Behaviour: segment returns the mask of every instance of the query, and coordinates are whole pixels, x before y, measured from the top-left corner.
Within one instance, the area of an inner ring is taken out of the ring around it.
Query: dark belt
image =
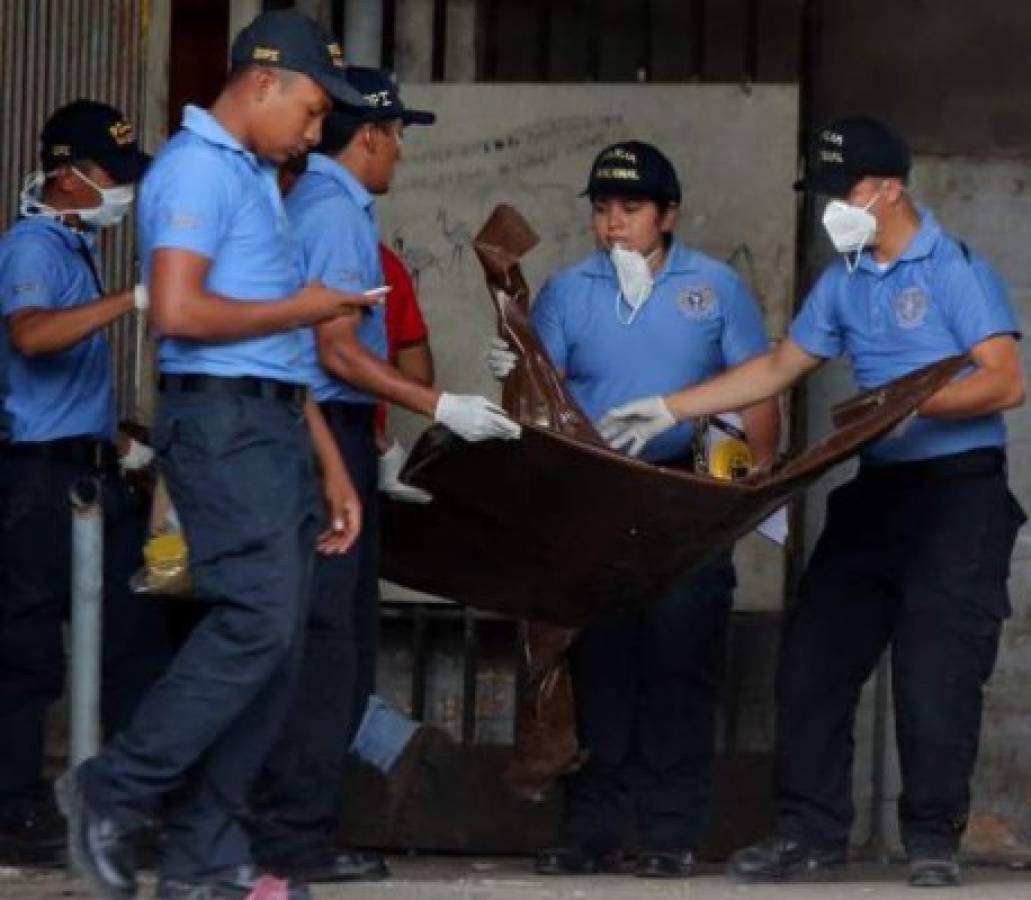
[[[16,459],[44,459],[79,465],[88,465],[99,471],[117,468],[118,456],[115,446],[109,442],[87,437],[71,437],[39,442],[17,442],[0,444],[0,455]]]
[[[226,377],[203,374],[161,374],[158,381],[159,391],[164,392],[198,393],[233,396],[245,396],[263,399],[271,399],[303,406],[307,393],[307,386],[265,378],[250,376]]]
[[[860,477],[887,481],[894,480],[904,483],[914,479],[1005,474],[1007,465],[1005,449],[998,447],[982,447],[954,454],[909,461],[890,463],[862,462],[859,472]]]
[[[376,403],[358,403],[343,401],[328,401],[319,403],[319,407],[327,421],[346,425],[365,426],[371,426],[375,421]]]

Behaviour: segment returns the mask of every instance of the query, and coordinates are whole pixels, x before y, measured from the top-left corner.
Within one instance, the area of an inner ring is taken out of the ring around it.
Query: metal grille
[[[108,102],[123,111],[142,133],[145,62],[144,43],[148,6],[147,0],[0,0],[0,161],[0,227],[6,229],[17,214],[19,194],[24,176],[38,167],[38,134],[49,113],[63,104],[82,97]],[[143,324],[134,315],[115,322],[110,331],[120,416],[131,415],[138,407]],[[134,282],[134,223],[130,221],[102,235],[103,278],[109,290],[120,289]]]

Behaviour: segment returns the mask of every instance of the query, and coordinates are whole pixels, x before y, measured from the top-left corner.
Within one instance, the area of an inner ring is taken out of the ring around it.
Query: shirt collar
[[[930,210],[923,208],[918,208],[921,221],[920,227],[901,254],[883,271],[878,267],[872,251],[865,251],[860,259],[859,268],[878,276],[884,276],[893,270],[898,263],[916,261],[930,256],[933,252],[942,233],[941,228],[934,215]]]
[[[678,274],[693,271],[697,268],[695,257],[697,252],[690,249],[675,239],[671,245],[662,269],[655,276],[656,281],[667,274]],[[597,250],[587,261],[584,271],[588,276],[607,278],[615,280],[616,276],[615,270],[608,253],[602,250]]]
[[[362,209],[370,209],[374,204],[374,197],[360,181],[344,166],[331,157],[317,153],[312,153],[308,155],[307,170],[323,175],[341,186]]]
[[[210,112],[195,105],[187,104],[184,109],[182,127],[206,141],[220,147],[234,151],[243,155],[255,168],[259,168],[258,161],[254,153],[246,149]]]
[[[67,245],[72,249],[76,249],[84,243],[92,250],[95,249],[97,241],[96,232],[90,229],[74,229],[62,220],[51,216],[35,215],[22,217],[18,220],[23,229],[52,231]]]
[[[921,225],[917,233],[912,239],[900,257],[900,259],[910,261],[921,259],[931,255],[941,235],[942,230],[933,213],[929,210],[922,208],[918,210],[921,218]]]

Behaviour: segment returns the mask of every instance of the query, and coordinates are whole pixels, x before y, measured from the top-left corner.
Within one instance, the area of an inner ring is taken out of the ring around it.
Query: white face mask
[[[20,211],[23,216],[47,216],[53,218],[61,218],[67,215],[77,215],[81,220],[95,225],[100,228],[115,226],[121,222],[131,207],[134,197],[134,189],[132,185],[123,185],[110,188],[102,188],[73,166],[73,171],[84,181],[98,191],[101,197],[101,202],[98,206],[86,209],[66,210],[58,210],[44,203],[40,196],[43,185],[54,173],[35,172],[26,177],[20,196]]]
[[[620,289],[616,299],[616,316],[623,324],[630,325],[652,292],[654,279],[649,262],[654,257],[654,253],[647,258],[640,253],[616,244],[610,249],[610,258],[616,271]],[[621,301],[632,309],[629,318],[624,320],[621,313]]]
[[[864,249],[876,232],[877,220],[869,210],[881,196],[879,191],[865,206],[859,207],[837,200],[831,200],[826,206],[822,219],[822,223],[837,252],[845,255],[846,266],[850,272],[854,270]],[[848,254],[855,254],[854,259],[850,262]]]
[[[120,223],[131,207],[134,199],[134,187],[130,185],[120,185],[109,188],[102,188],[77,169],[73,168],[76,174],[99,193],[101,197],[101,203],[96,207],[75,211],[82,220],[96,225],[100,228],[113,227]]]

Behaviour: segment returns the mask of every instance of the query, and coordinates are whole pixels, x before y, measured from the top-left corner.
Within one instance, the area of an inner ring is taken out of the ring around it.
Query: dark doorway
[[[222,85],[228,66],[229,0],[174,0],[172,8],[169,81],[168,134],[174,133],[180,125],[184,105],[190,103],[206,107],[214,101]]]

